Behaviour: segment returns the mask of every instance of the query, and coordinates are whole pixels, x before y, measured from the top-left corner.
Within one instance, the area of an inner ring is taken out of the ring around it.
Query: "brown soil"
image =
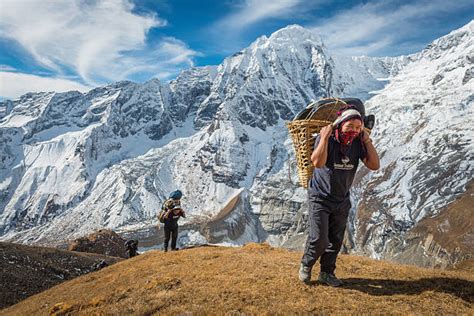
[[[426,269],[377,261],[362,257],[341,255],[338,262],[337,274],[346,284],[341,288],[333,288],[315,283],[304,285],[298,280],[297,275],[301,253],[272,248],[266,245],[250,244],[240,248],[214,247],[202,247],[167,253],[152,251],[61,284],[0,312],[3,315],[44,315],[48,314],[117,315],[128,314],[141,315],[185,313],[189,312],[201,314],[246,313],[284,314],[293,313],[357,313],[438,314],[473,314],[474,276],[466,272]],[[313,271],[314,278],[318,271]]]
[[[90,254],[66,251],[51,248],[35,247],[10,243],[0,242],[0,282],[1,286],[0,299],[0,309],[14,304],[30,296],[43,291],[67,280],[69,280],[94,270],[93,266],[103,260],[110,265],[120,260],[119,258],[109,257],[102,255]]]

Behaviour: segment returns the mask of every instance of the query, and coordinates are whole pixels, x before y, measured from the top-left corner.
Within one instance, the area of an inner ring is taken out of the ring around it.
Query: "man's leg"
[[[322,204],[309,200],[308,238],[306,242],[304,254],[301,261],[300,274],[300,279],[307,284],[310,281],[311,269],[319,257],[323,254],[329,243],[328,234],[328,216],[329,218],[328,208]]]
[[[167,251],[171,233],[171,229],[165,226],[164,229],[165,238],[164,241],[164,251]]]
[[[322,255],[320,260],[321,268],[321,272],[320,279],[329,278],[327,283],[331,285],[338,286],[342,285],[342,282],[333,278],[336,267],[336,260],[342,245],[350,207],[350,202],[348,201],[336,209],[330,214],[328,223],[329,227],[328,235],[330,244],[329,246]]]
[[[172,237],[171,248],[172,250],[176,250],[176,246],[178,234],[178,227],[176,227],[172,229]]]

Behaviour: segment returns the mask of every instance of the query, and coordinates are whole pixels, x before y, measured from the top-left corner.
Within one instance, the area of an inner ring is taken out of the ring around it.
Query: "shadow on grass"
[[[348,278],[350,279],[343,279],[344,284],[342,288],[357,290],[368,294],[377,296],[392,295],[416,295],[426,291],[432,291],[441,292],[456,296],[469,303],[474,303],[474,282],[462,279],[446,278],[425,278],[417,280],[402,280],[378,279]]]

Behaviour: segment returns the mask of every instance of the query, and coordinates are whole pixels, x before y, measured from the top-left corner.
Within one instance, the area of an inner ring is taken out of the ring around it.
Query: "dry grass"
[[[0,312],[3,315],[81,314],[88,315],[109,315],[132,314],[136,315],[169,314],[190,312],[198,314],[251,313],[267,314],[308,313],[386,313],[409,314],[473,314],[474,278],[471,274],[464,272],[423,269],[412,266],[399,265],[353,256],[341,256],[338,263],[338,276],[344,280],[346,285],[342,288],[332,288],[314,283],[309,286],[302,284],[296,277],[301,254],[282,249],[275,249],[265,245],[250,244],[241,248],[203,247],[168,253],[152,251],[131,259],[126,260],[104,269],[61,284]]]
[[[474,259],[470,259],[463,261],[455,265],[454,267],[450,268],[450,270],[462,271],[468,273],[469,273],[472,275],[474,275]]]

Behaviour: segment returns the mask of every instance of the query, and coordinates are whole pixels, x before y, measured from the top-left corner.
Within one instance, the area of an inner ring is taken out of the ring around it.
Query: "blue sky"
[[[141,82],[156,77],[166,81],[175,78],[180,71],[193,66],[216,65],[222,62],[224,58],[246,47],[259,36],[268,35],[290,24],[300,24],[321,36],[325,44],[332,50],[344,55],[395,56],[420,51],[431,41],[469,23],[474,17],[474,1],[424,0],[412,1],[238,0],[207,1],[198,0],[1,0],[0,5],[0,97],[14,98],[29,91],[57,91],[78,90],[85,91],[89,88],[121,80],[130,80]]]

